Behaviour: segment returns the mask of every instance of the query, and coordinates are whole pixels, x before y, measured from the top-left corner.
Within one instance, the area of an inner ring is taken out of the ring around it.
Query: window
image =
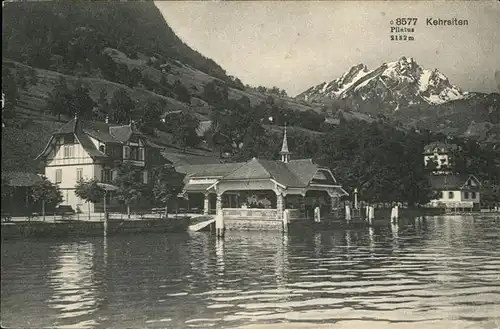
[[[443,199],[443,193],[441,190],[438,194],[438,199]]]
[[[65,145],[64,148],[64,158],[72,158],[73,156],[73,145]]]
[[[62,169],[56,169],[55,174],[55,183],[58,184],[62,182]]]
[[[71,135],[65,135],[64,138],[64,144],[73,144],[75,143],[75,139],[73,134],[69,134]]]
[[[139,151],[139,159],[140,161],[144,161],[145,158],[144,153],[145,155],[144,148],[140,148]]]
[[[476,197],[476,192],[472,192],[472,198],[475,199]]]
[[[464,192],[464,197],[465,199],[469,199],[469,192],[465,191],[467,192]]]
[[[139,159],[138,158],[138,147],[130,147],[130,159],[135,160]]]
[[[449,199],[453,199],[454,197],[454,192],[448,192],[448,197]]]
[[[130,148],[128,146],[124,146],[124,159],[129,159],[130,157]]]
[[[76,177],[77,181],[81,181],[83,178],[83,169],[81,168],[77,168],[76,171]]]
[[[99,151],[103,153],[105,153],[105,146],[104,145],[100,145],[99,147]]]
[[[109,169],[103,169],[101,173],[102,173],[102,177],[101,181],[105,183],[107,183],[111,181],[111,170]]]
[[[143,173],[143,183],[146,184],[148,183],[148,172],[146,169]]]

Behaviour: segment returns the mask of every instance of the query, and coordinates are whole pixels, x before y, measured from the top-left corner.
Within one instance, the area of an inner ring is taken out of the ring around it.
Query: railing
[[[288,220],[292,221],[294,220],[298,220],[302,218],[303,217],[302,213],[300,209],[288,209]]]
[[[275,220],[277,217],[277,209],[257,209],[251,208],[247,209],[237,208],[223,208],[223,217],[239,217],[246,218],[250,217],[253,218],[270,219]]]

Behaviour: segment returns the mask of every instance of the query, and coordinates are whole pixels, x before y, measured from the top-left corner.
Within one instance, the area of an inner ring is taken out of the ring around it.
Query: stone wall
[[[226,230],[247,230],[270,231],[283,231],[283,224],[282,220],[271,220],[249,219],[238,219],[224,218],[224,225]]]
[[[86,221],[69,221],[67,222],[52,223],[40,222],[28,222],[6,223],[1,225],[1,235],[2,239],[34,237],[70,237],[75,236],[79,237],[94,236],[104,236],[104,222]],[[186,231],[189,224],[189,219],[185,218],[161,220],[109,220],[107,235],[111,235],[131,233],[176,232],[181,231]]]

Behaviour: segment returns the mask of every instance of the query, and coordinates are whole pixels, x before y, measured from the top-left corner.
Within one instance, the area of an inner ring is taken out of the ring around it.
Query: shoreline
[[[67,221],[49,222],[37,221],[25,222],[15,221],[1,224],[1,236],[2,240],[13,239],[55,237],[78,237],[105,236],[104,232],[106,227],[106,235],[132,234],[141,233],[185,232],[190,222],[189,216],[169,219],[116,220],[112,219],[106,222],[102,221],[66,220]]]

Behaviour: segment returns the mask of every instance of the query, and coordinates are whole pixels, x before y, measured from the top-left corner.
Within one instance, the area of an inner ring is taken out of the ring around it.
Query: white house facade
[[[71,206],[75,210],[79,209],[81,212],[96,211],[94,204],[88,205],[75,195],[75,186],[79,180],[93,178],[105,183],[109,183],[115,178],[117,166],[125,161],[129,162],[141,169],[143,183],[149,183],[152,164],[161,160],[159,152],[160,147],[149,141],[131,125],[116,125],[99,122],[87,122],[76,118],[62,127],[52,135],[44,150],[37,158],[44,161],[44,174],[51,182],[58,185],[63,195],[63,204]]]
[[[429,203],[429,206],[437,208],[460,209],[478,210],[480,206],[480,188],[481,184],[477,178],[473,175],[466,176],[454,175],[434,175],[430,177],[431,184],[433,188],[437,193],[437,198],[433,200]]]

